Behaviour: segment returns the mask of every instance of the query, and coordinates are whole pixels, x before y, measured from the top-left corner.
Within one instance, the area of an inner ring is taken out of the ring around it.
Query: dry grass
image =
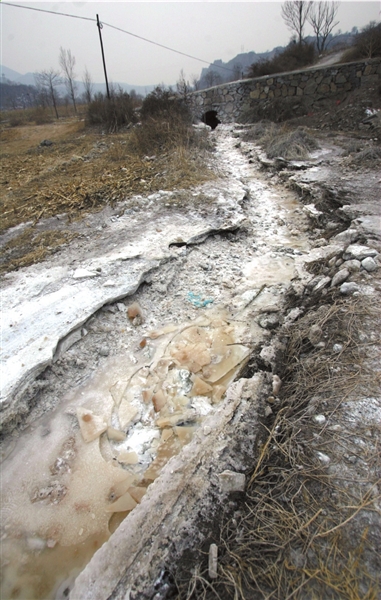
[[[298,160],[308,158],[310,151],[319,148],[318,142],[306,129],[301,127],[291,130],[284,126],[280,126],[270,121],[261,121],[253,126],[249,131],[245,132],[244,137],[245,141],[255,141],[265,150],[268,157],[271,158],[281,157],[288,160]]]
[[[218,580],[209,581],[206,563],[192,573],[190,578],[178,582],[179,598],[204,598],[266,600],[314,599],[363,600],[376,600],[380,591],[378,577],[381,561],[376,549],[380,541],[379,481],[377,476],[379,431],[368,432],[369,427],[357,427],[354,432],[341,431],[330,425],[340,423],[340,406],[344,401],[362,393],[372,395],[379,385],[371,364],[365,360],[366,346],[360,341],[364,323],[373,324],[378,314],[361,299],[341,301],[322,306],[314,314],[310,312],[298,322],[290,333],[286,356],[290,357],[283,374],[284,383],[279,407],[272,405],[274,412],[273,421],[268,427],[267,441],[260,450],[259,460],[251,475],[245,499],[233,516],[221,525],[220,537],[212,540],[219,545]],[[346,469],[344,458],[358,438],[366,439],[367,445],[357,446],[358,458],[368,464],[367,469]],[[319,325],[323,332],[324,348],[314,348],[308,338],[311,324]],[[339,468],[333,471],[319,461],[318,452],[326,453]],[[328,420],[324,426],[315,424],[311,415],[323,412]],[[339,354],[332,351],[333,344],[343,345]]]
[[[351,157],[353,162],[357,164],[365,164],[370,163],[374,165],[376,163],[381,163],[381,147],[377,146],[370,147],[370,146],[363,149],[362,151],[358,152]]]
[[[80,219],[88,213],[102,209],[107,204],[112,204],[137,194],[146,194],[162,189],[188,188],[212,177],[211,171],[207,169],[203,157],[206,145],[201,138],[198,142],[186,132],[176,138],[176,143],[157,145],[155,139],[151,140],[152,150],[149,154],[149,160],[144,152],[136,148],[136,133],[133,129],[113,135],[103,135],[98,131],[85,129],[85,123],[74,118],[42,126],[3,127],[1,133],[2,146],[0,183],[2,216],[0,233],[25,222],[33,227],[42,219],[65,213],[70,221]],[[32,258],[34,245],[41,243],[38,236],[30,235],[24,251]],[[145,136],[144,150],[147,154],[150,147],[149,129]],[[15,268],[16,263],[4,261],[3,269]],[[45,139],[51,140],[53,145],[41,148],[40,143]],[[19,237],[20,246],[25,242],[24,238]],[[36,252],[36,262],[40,254]]]
[[[65,244],[66,245],[78,235],[67,230],[50,230],[38,233],[33,227],[27,227],[21,234],[4,244],[0,253],[0,274],[36,263],[42,261],[50,255],[54,253]]]

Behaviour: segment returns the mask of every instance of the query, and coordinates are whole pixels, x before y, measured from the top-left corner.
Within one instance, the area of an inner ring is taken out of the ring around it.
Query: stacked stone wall
[[[216,111],[220,121],[226,123],[240,120],[242,114],[256,106],[267,103],[271,100],[296,97],[303,100],[304,105],[313,107],[315,103],[329,97],[335,97],[343,99],[347,93],[361,87],[378,87],[381,82],[381,58],[368,60],[325,67],[318,67],[306,70],[273,75],[227,83],[204,90],[194,92],[189,95],[189,103],[194,116],[200,120],[207,111]]]

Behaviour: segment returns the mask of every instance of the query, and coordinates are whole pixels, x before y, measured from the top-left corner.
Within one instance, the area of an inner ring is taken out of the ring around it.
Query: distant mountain
[[[0,80],[3,83],[11,82],[26,85],[35,85],[35,81],[34,74],[29,72],[23,75],[14,70],[0,64],[0,71],[1,75]],[[151,92],[156,87],[155,85],[141,86],[129,84],[122,82],[113,82],[113,85],[117,87],[120,86],[125,92],[131,92],[131,90],[135,90],[137,94],[140,94],[144,96]],[[94,83],[93,86],[94,93],[101,92],[105,92],[106,88],[104,83]],[[78,93],[80,96],[84,91],[84,86],[82,81],[76,81]],[[58,88],[62,94],[66,94],[66,87],[63,85]]]

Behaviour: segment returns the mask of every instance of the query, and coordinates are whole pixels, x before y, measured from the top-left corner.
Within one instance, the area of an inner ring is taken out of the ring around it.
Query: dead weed
[[[269,121],[264,120],[257,123],[247,131],[245,133],[243,138],[247,141],[256,141],[265,151],[269,158],[281,157],[287,160],[298,160],[307,158],[312,150],[319,148],[318,142],[305,128],[301,127],[291,130],[285,125],[281,126]]]
[[[340,407],[343,402],[365,391],[369,394],[375,391],[378,383],[372,368],[364,359],[368,342],[361,341],[365,322],[371,327],[377,317],[376,310],[361,299],[340,300],[331,305],[323,305],[315,312],[309,312],[295,324],[290,332],[286,354],[289,359],[284,369],[281,402],[271,397],[268,402],[274,413],[267,427],[268,435],[266,443],[260,448],[260,456],[249,482],[245,498],[233,515],[222,524],[219,538],[211,540],[219,545],[218,579],[211,581],[208,576],[207,560],[187,577],[177,579],[179,598],[204,598],[266,600],[274,599],[281,600],[302,599],[375,600],[379,597],[378,576],[381,566],[377,547],[381,533],[379,525],[379,480],[377,475],[379,431],[368,432],[369,427],[358,427],[351,433],[340,428]],[[346,468],[345,458],[361,436],[368,443],[357,446],[359,465],[366,461],[368,468]],[[310,341],[312,324],[322,330],[321,345],[313,346]],[[324,412],[326,424],[315,422],[312,416]],[[329,466],[329,456],[336,467],[332,471]]]
[[[32,228],[39,220],[65,213],[69,221],[80,219],[88,213],[100,210],[107,204],[114,204],[136,194],[147,194],[161,189],[170,190],[177,188],[185,189],[213,177],[213,173],[207,169],[203,157],[206,148],[196,144],[190,145],[187,139],[168,148],[154,148],[155,152],[148,155],[136,153],[130,141],[133,132],[129,130],[115,135],[101,135],[95,131],[85,131],[83,122],[71,121],[38,127],[30,126],[3,130],[2,134],[4,139],[0,179],[2,218],[0,232],[27,222]],[[46,148],[39,145],[43,139],[49,139],[54,143]],[[31,236],[30,243],[33,247],[38,241],[38,236]],[[36,262],[41,254],[31,250],[30,257],[35,256]],[[24,248],[23,238],[16,238],[12,243],[17,246],[17,239]],[[15,268],[15,263],[12,259],[7,268]]]

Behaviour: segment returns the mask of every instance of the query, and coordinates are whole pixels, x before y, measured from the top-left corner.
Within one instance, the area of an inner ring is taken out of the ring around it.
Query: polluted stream
[[[39,381],[45,377],[50,383],[40,393],[42,407],[25,430],[10,437],[2,467],[2,580],[1,597],[9,599],[61,599],[69,596],[76,577],[127,516],[131,520],[134,509],[150,491],[150,486],[203,425],[205,418],[218,411],[228,387],[248,362],[253,351],[271,337],[271,329],[278,325],[287,287],[301,268],[310,248],[306,233],[310,220],[296,197],[264,180],[239,149],[231,126],[221,126],[212,134],[216,141],[215,164],[221,176],[218,182],[206,184],[192,193],[208,195],[210,212],[217,219],[222,212],[224,227],[210,225],[206,233],[188,243],[173,229],[167,241],[169,249],[163,260],[148,256],[150,263],[143,277],[126,295],[119,291],[103,307],[78,316],[78,337],[55,355],[52,367],[41,362]],[[186,212],[182,207],[166,207],[163,219],[170,226],[172,214]],[[140,230],[139,253],[144,255],[144,230]],[[202,209],[192,208],[193,218],[202,220]],[[168,191],[156,199],[168,198]],[[90,270],[84,284],[92,279]],[[20,380],[26,376],[21,368]]]

